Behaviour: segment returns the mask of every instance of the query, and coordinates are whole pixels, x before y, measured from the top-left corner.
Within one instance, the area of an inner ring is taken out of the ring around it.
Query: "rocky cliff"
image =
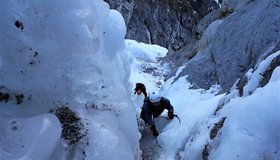
[[[187,44],[188,45],[193,44],[196,40],[196,34],[194,28],[200,19],[206,15],[213,10],[219,7],[215,0],[206,0],[202,1],[190,0],[147,0],[149,1],[141,0],[105,0],[110,6],[110,7],[119,11],[123,14],[127,25],[127,33],[126,38],[135,40],[147,43],[157,44],[167,48],[171,51],[177,52],[183,50]]]
[[[258,63],[272,53],[280,49],[280,0],[259,0],[255,1],[247,0],[240,1],[230,0],[226,0],[220,9],[212,12],[201,20],[198,24],[196,29],[202,36],[193,48],[191,54],[195,56],[188,61],[186,60],[184,64],[186,67],[180,75],[189,75],[188,79],[194,83],[199,87],[207,88],[216,83],[221,85],[224,91],[228,91],[233,84],[240,78],[244,76],[249,69],[257,67]],[[170,57],[174,57],[172,54]]]

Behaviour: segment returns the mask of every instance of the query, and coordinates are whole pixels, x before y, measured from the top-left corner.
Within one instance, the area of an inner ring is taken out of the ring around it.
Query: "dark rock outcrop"
[[[196,34],[194,29],[199,20],[209,13],[215,9],[219,8],[218,4],[213,0],[196,1],[194,0],[151,0],[147,1],[141,0],[104,0],[109,4],[111,8],[115,9],[122,13],[126,22],[127,26],[127,33],[126,38],[135,40],[147,43],[157,44],[169,49],[171,53],[176,52],[180,52],[184,51],[185,46],[192,44],[196,41]]]
[[[83,130],[84,126],[82,122],[80,117],[68,107],[66,106],[61,106],[56,109],[54,114],[56,115],[62,125],[63,130],[62,131],[61,137],[66,140],[69,144],[70,145],[76,144],[78,142],[87,134],[82,132],[84,131]]]

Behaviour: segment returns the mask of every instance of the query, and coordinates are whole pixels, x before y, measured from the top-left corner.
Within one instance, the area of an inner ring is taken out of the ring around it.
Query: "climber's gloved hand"
[[[157,130],[156,129],[155,125],[151,125],[150,128],[154,136],[157,137],[159,134]]]
[[[174,115],[172,111],[169,111],[168,114],[169,119],[173,119],[174,117]]]

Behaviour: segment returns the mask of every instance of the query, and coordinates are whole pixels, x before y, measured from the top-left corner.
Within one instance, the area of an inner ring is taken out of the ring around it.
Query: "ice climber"
[[[156,128],[155,123],[153,119],[159,116],[165,109],[168,110],[168,115],[169,119],[173,119],[174,117],[174,109],[170,102],[167,98],[160,96],[158,93],[152,92],[149,96],[144,102],[140,116],[149,126],[154,136],[157,137],[159,134]]]

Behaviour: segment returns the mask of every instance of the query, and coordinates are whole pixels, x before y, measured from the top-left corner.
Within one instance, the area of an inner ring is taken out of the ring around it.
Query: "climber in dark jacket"
[[[150,95],[149,94],[148,100],[145,101],[140,117],[149,125],[152,132],[155,137],[157,137],[159,134],[155,126],[155,123],[153,119],[157,117],[166,109],[168,110],[168,115],[169,119],[173,119],[174,117],[174,109],[170,102],[167,98],[162,97],[158,94],[154,92]]]

